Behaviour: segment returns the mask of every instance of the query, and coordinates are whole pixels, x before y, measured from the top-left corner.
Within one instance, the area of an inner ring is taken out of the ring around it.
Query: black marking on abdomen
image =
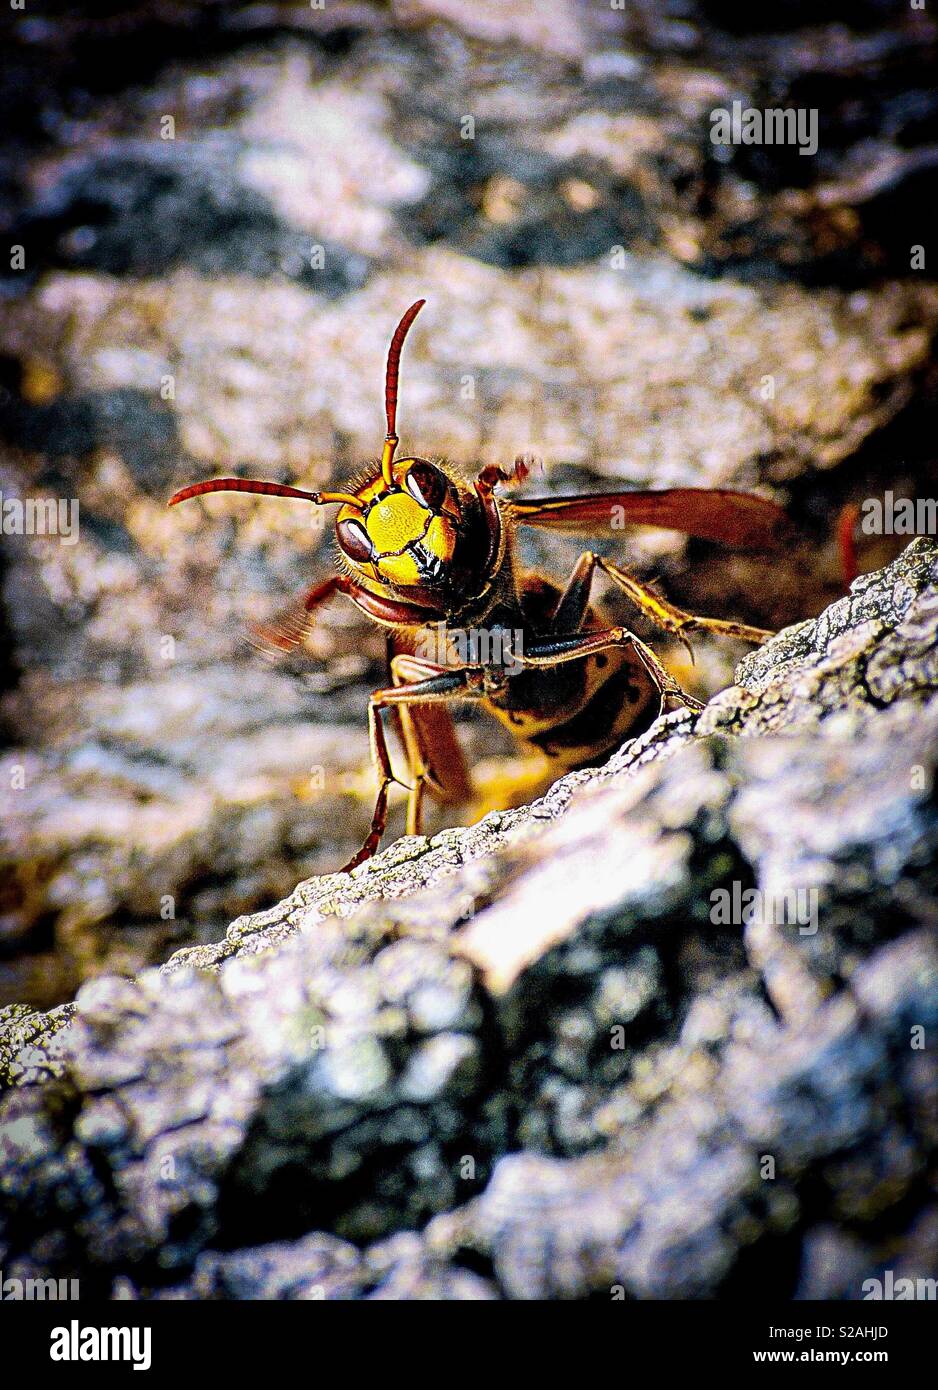
[[[624,709],[631,708],[636,711],[627,731],[631,737],[643,731],[654,719],[656,708],[652,686],[642,670],[626,662],[606,679],[583,708],[568,720],[533,736],[529,741],[550,756],[561,756],[566,750],[583,749],[588,751],[583,765],[602,760],[619,738],[624,736],[621,719]]]

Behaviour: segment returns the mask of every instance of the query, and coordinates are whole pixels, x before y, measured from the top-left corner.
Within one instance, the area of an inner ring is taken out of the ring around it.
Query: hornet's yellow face
[[[395,489],[389,490],[381,475],[357,493],[362,507],[343,506],[336,521],[336,537],[343,554],[364,577],[398,588],[435,586],[446,579],[455,551],[458,529],[454,512],[445,510],[452,489],[446,474],[424,459],[403,459],[394,464]]]

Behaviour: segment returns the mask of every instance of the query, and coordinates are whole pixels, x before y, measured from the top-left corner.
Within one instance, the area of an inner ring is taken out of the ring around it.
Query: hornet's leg
[[[427,782],[432,780],[432,750],[426,747],[424,737],[407,703],[396,706],[400,721],[400,731],[408,763],[408,771],[411,782],[407,806],[406,835],[417,835],[421,834],[423,801]],[[445,673],[448,668],[410,654],[402,653],[392,657],[390,667],[394,687],[399,688]]]
[[[591,589],[598,558],[590,551],[584,551],[578,559],[562,594],[558,600],[551,619],[550,631],[555,634],[572,634],[580,631],[589,608]]]
[[[298,601],[293,602],[266,623],[252,624],[249,629],[249,640],[261,653],[269,656],[274,653],[291,651],[302,642],[314,624],[319,609],[337,594],[348,594],[353,586],[347,576],[333,576],[315,585]]]
[[[407,704],[428,704],[456,700],[483,699],[484,693],[478,672],[460,668],[442,671],[422,679],[374,692],[369,702],[369,731],[372,759],[378,774],[379,788],[370,831],[361,849],[341,870],[347,872],[376,852],[387,822],[389,788],[394,783],[404,786],[394,774],[387,745],[381,713],[384,708],[395,706],[401,708],[402,715]],[[424,668],[434,665],[408,657]],[[413,796],[413,788],[406,788]]]
[[[611,648],[630,648],[639,659],[661,695],[662,703],[671,700],[694,711],[703,710],[703,704],[684,692],[643,642],[625,628],[615,627],[597,631],[543,638],[529,647],[517,659],[524,668],[547,668],[588,657]]]
[[[557,633],[572,633],[579,630],[588,605],[591,585],[596,569],[602,569],[650,620],[670,634],[678,637],[690,651],[685,633],[698,630],[760,643],[773,634],[767,631],[732,621],[698,616],[686,612],[663,598],[612,562],[587,550],[579,558],[555,610],[551,629]]]
[[[637,580],[613,562],[603,557],[594,556],[594,563],[613,581],[651,621],[668,633],[679,638],[691,651],[685,635],[698,630],[760,644],[773,635],[770,631],[733,621],[690,614],[655,593],[653,589]]]
[[[533,657],[536,664],[541,664],[539,656],[552,653],[555,661],[573,660],[579,655],[588,655],[612,646],[627,646],[631,648],[651,678],[663,700],[670,698],[693,709],[704,707],[682,690],[647,646],[632,634],[621,628],[595,632],[582,633],[582,623],[588,610],[592,583],[596,568],[604,562],[592,552],[586,550],[579,558],[571,574],[566,587],[555,608],[551,624],[555,639],[546,638],[525,653]]]

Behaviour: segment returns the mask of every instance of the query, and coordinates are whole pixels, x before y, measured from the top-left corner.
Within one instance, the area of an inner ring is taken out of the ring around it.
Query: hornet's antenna
[[[426,301],[420,299],[409,307],[401,319],[395,331],[390,344],[387,361],[385,389],[385,400],[387,424],[387,434],[382,453],[381,466],[382,477],[388,489],[393,487],[392,465],[396,448],[399,441],[396,431],[396,415],[400,359],[405,338],[414,320]]]

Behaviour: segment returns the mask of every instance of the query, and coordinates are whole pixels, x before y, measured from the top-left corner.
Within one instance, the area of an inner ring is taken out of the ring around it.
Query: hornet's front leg
[[[369,700],[369,733],[372,760],[377,772],[379,787],[370,831],[361,849],[344,867],[342,872],[347,872],[376,853],[387,823],[389,789],[393,783],[404,786],[411,798],[409,818],[412,822],[419,807],[420,787],[426,771],[416,768],[417,775],[413,787],[403,783],[394,774],[387,745],[381,713],[386,707],[397,706],[406,711],[407,706],[484,698],[485,693],[479,668],[462,668],[450,670],[416,658],[408,658],[409,667],[404,667],[402,657],[397,670],[409,669],[416,672],[418,668],[435,672],[425,678],[376,691]]]

